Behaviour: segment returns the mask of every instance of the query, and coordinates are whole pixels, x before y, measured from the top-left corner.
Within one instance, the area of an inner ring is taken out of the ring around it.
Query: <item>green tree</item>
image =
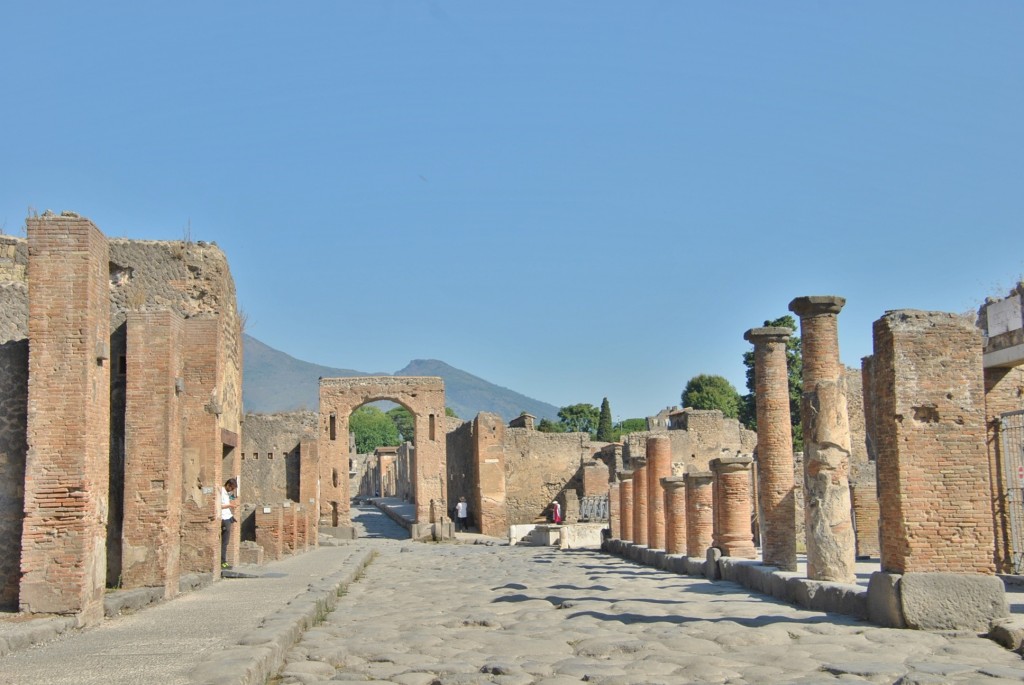
[[[602,402],[596,433],[596,440],[602,442],[610,442],[614,441],[612,418],[609,401],[606,396]]]
[[[723,377],[718,375],[700,374],[689,380],[681,396],[683,406],[698,409],[719,409],[727,418],[737,418],[741,401],[739,393],[731,383]]]
[[[369,405],[365,405],[352,412],[349,421],[349,428],[355,435],[357,452],[361,454],[371,453],[379,446],[399,445],[399,432],[393,420],[380,409]]]
[[[455,411],[450,407],[446,406],[445,411],[445,415],[449,417],[460,418]]]
[[[647,421],[643,418],[630,418],[622,421],[615,425],[613,436],[613,441],[620,441],[622,436],[630,433],[647,431]]]
[[[561,423],[552,421],[546,418],[542,418],[536,428],[538,432],[553,433],[565,433],[567,428]]]
[[[797,324],[794,318],[788,314],[773,320],[764,321],[764,327],[787,327],[794,331],[788,342],[786,351],[790,409],[794,450],[803,450],[803,443],[801,419],[802,377],[802,351],[801,338],[795,334],[797,330]],[[743,353],[743,362],[746,368],[746,380],[748,393],[743,396],[739,418],[743,424],[752,430],[757,430],[756,403],[755,356],[753,349]]]
[[[393,408],[386,412],[387,417],[393,422],[402,442],[414,442],[415,438],[415,420],[413,415],[409,410],[401,406]]]
[[[583,432],[593,434],[597,427],[600,416],[600,412],[598,408],[590,404],[584,403],[562,407],[558,412],[558,417],[565,428],[567,432]]]

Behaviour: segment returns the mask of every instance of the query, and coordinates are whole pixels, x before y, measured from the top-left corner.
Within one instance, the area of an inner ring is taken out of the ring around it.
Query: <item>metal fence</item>
[[[1006,490],[1006,504],[1010,527],[1011,560],[1014,574],[1024,573],[1024,410],[1002,414],[1000,418],[1000,432],[1004,479]]]
[[[609,518],[608,501],[608,495],[595,495],[593,496],[587,496],[580,499],[580,520],[594,522],[607,522]]]

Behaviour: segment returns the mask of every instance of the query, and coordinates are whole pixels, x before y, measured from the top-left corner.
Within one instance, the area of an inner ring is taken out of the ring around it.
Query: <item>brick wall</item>
[[[110,329],[108,283],[109,248],[106,239],[90,221],[74,216],[45,216],[28,220],[29,264],[29,368],[28,453],[25,483],[25,518],[23,523],[20,606],[29,613],[76,613],[85,624],[102,620],[106,550],[106,502],[109,474],[109,343]]]
[[[985,443],[985,418],[981,334],[969,320],[948,313],[902,310],[890,312],[874,323],[874,355],[871,363],[878,456],[879,505],[883,514],[880,531],[882,569],[894,573],[938,571],[968,573],[993,573],[995,569],[988,458]]]

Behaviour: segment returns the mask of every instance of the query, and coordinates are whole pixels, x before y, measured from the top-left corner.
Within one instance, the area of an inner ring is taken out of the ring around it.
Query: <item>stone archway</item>
[[[320,510],[321,522],[325,525],[350,525],[349,461],[349,418],[353,410],[366,403],[381,400],[388,400],[402,405],[414,415],[415,425],[413,491],[417,524],[433,523],[435,517],[446,513],[446,447],[444,382],[440,377],[367,376],[344,378],[321,378],[319,400]]]

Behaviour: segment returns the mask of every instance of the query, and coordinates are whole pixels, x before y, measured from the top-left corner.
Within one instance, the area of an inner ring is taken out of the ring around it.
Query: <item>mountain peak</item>
[[[248,335],[244,335],[243,401],[246,411],[269,413],[317,408],[319,401],[319,377],[349,377],[393,374],[373,373],[324,366],[297,359]],[[539,418],[557,419],[558,408],[489,382],[437,359],[414,359],[393,375],[398,376],[440,376],[445,382],[446,403],[462,419],[469,420],[481,412],[496,413],[508,421],[525,411]]]

